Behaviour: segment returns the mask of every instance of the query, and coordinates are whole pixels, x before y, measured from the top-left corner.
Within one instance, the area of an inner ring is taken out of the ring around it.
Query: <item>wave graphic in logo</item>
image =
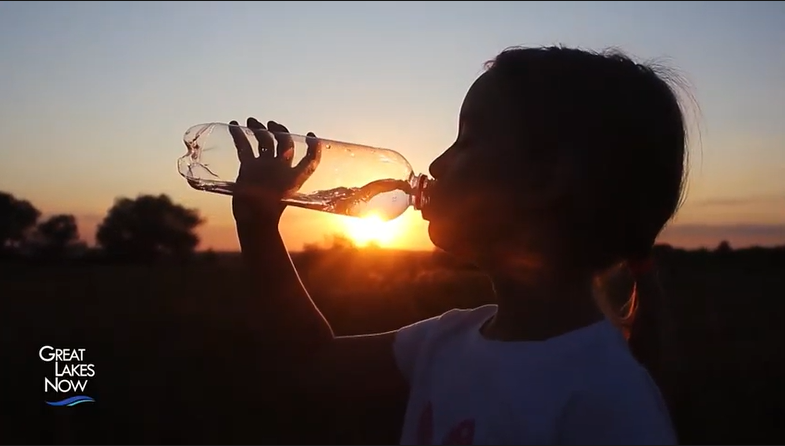
[[[89,396],[79,395],[71,397],[58,401],[52,402],[46,401],[47,404],[51,406],[64,406],[71,407],[83,403],[91,403],[95,400]]]

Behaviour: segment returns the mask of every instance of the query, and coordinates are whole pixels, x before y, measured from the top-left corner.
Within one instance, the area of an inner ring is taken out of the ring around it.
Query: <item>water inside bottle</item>
[[[388,150],[322,139],[322,154],[319,168],[312,172],[305,184],[300,190],[282,197],[282,202],[292,206],[356,217],[371,215],[386,220],[393,219],[404,213],[415,201],[413,196],[417,181],[407,160],[397,152]],[[238,164],[237,151],[227,124],[216,123],[195,125],[187,131],[183,140],[189,152],[178,159],[178,170],[193,189],[228,195],[233,195]],[[306,138],[300,135],[290,135],[295,144],[294,166],[307,154]],[[259,149],[251,130],[244,127],[243,131],[255,154]]]
[[[300,207],[354,217],[363,217],[371,213],[385,220],[396,218],[404,212],[411,202],[412,187],[407,181],[388,179],[384,179],[372,182],[362,187],[340,187],[327,190],[321,190],[306,194],[296,193],[290,195],[282,200],[288,204]]]
[[[284,197],[280,200],[289,205],[314,210],[328,212],[345,216],[362,217],[372,214],[383,220],[391,220],[401,215],[411,203],[412,186],[407,182],[401,180],[386,179],[374,181],[362,187],[338,187],[327,190],[319,190],[308,193],[296,192]],[[206,182],[195,180],[189,180],[189,184],[196,189],[205,191],[231,195],[234,182],[216,181]]]

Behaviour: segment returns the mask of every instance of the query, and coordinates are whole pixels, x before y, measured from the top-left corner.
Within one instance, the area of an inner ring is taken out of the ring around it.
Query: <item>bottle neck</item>
[[[423,174],[421,174],[413,178],[412,183],[412,191],[413,205],[414,209],[420,211],[423,207],[427,205],[430,199],[429,191],[429,187],[433,184],[434,180]]]

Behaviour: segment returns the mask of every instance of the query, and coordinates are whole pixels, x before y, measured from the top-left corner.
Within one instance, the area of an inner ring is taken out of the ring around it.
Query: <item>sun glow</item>
[[[359,246],[367,246],[371,244],[375,244],[382,247],[388,246],[395,241],[401,234],[400,226],[402,218],[395,219],[390,221],[385,221],[376,215],[370,215],[360,218],[348,217],[344,223],[345,227],[344,232],[353,242]]]

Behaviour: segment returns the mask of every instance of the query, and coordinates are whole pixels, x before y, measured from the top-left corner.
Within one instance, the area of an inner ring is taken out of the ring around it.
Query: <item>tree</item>
[[[723,240],[717,247],[715,250],[716,253],[721,254],[727,254],[733,251],[733,250],[729,242],[725,240]]]
[[[96,232],[96,241],[109,257],[140,261],[152,261],[159,258],[171,256],[179,258],[189,257],[194,251],[199,242],[199,238],[195,233],[196,228],[204,222],[196,209],[189,209],[175,203],[166,195],[140,195],[135,199],[123,198],[116,200]]]
[[[40,211],[35,208],[31,203],[25,200],[21,200],[8,193],[0,192],[0,252],[9,249],[15,249],[25,242],[30,231],[35,225],[40,215]]]
[[[357,247],[350,237],[345,234],[336,232],[323,236],[323,243],[312,242],[303,244],[303,251],[309,252],[324,251],[334,251],[357,250]]]
[[[334,233],[327,239],[330,240],[326,243],[331,243],[328,249],[337,250],[357,250],[357,246],[351,238],[345,234],[341,233]]]
[[[47,254],[58,255],[62,255],[71,247],[76,245],[79,240],[79,234],[77,224],[73,215],[62,214],[53,216],[38,225],[36,229],[36,241],[40,250]]]

